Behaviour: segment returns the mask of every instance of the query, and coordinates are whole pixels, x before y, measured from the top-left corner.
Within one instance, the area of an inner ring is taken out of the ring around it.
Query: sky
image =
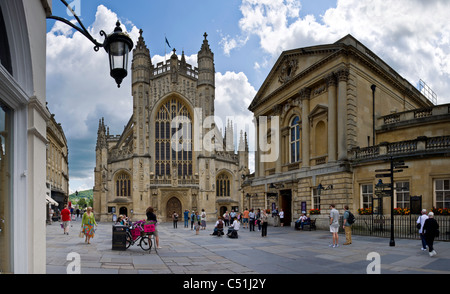
[[[283,0],[99,0],[68,0],[92,36],[102,43],[104,39],[100,34],[101,29],[110,34],[118,19],[134,41],[138,40],[140,28],[151,55],[153,64],[164,60],[171,52],[165,41],[165,37],[180,56],[184,50],[188,63],[195,66],[205,31],[215,58],[216,86],[215,115],[224,122],[231,116],[236,129],[243,124],[250,125],[253,114],[247,109],[275,62],[283,51],[298,48],[333,43],[350,33],[382,59],[415,87],[421,79],[437,94],[438,104],[450,103],[450,23],[448,17],[450,10],[450,1],[444,0]],[[130,74],[124,79],[120,90],[109,75],[109,66],[106,52],[101,48],[97,53],[93,49],[94,45],[86,38],[62,22],[47,19],[47,100],[49,110],[63,127],[69,148],[69,162],[70,192],[92,189],[94,184],[95,149],[99,119],[103,117],[112,134],[121,134],[132,114],[132,102]],[[75,20],[59,0],[53,0],[53,15]],[[254,160],[251,152],[250,167],[253,171]],[[254,139],[250,136],[249,141],[251,151]]]

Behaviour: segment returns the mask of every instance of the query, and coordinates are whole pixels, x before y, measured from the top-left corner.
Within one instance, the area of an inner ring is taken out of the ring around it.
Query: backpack
[[[223,229],[223,222],[224,221],[220,220],[217,226],[218,229]]]
[[[353,214],[349,211],[348,210],[349,215],[347,221],[349,224],[353,224],[355,222],[355,218]]]

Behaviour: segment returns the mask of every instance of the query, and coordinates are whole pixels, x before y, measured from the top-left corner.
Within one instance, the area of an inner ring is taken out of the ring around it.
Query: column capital
[[[339,82],[344,81],[344,82],[348,81],[349,75],[349,69],[347,67],[343,67],[339,69],[333,74],[335,74]]]
[[[337,86],[337,78],[335,74],[333,73],[331,73],[326,76],[325,75],[325,79],[327,87],[333,86]]]
[[[310,99],[308,98],[310,98],[311,90],[310,88],[305,88],[307,87],[303,88],[299,91],[300,100]]]
[[[272,115],[277,116],[281,116],[283,110],[283,106],[279,104],[278,104],[273,107],[272,108]]]

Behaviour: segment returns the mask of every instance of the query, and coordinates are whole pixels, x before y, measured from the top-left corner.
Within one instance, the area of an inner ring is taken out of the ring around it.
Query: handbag
[[[416,227],[418,227],[416,228],[420,230],[421,226],[421,223],[417,223]]]
[[[80,230],[79,235],[80,238],[83,238],[84,236],[83,230]]]
[[[436,230],[435,232],[435,236],[436,238],[439,237],[439,232],[440,234],[439,230]]]
[[[144,225],[144,232],[149,233],[155,232],[155,224],[147,224],[149,225]]]

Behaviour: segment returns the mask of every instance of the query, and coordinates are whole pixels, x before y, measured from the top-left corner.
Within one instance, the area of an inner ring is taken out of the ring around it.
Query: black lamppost
[[[75,17],[81,28],[75,25],[71,22],[61,17],[51,15],[46,18],[60,21],[72,27],[89,39],[94,45],[94,51],[98,51],[100,47],[103,47],[109,55],[110,69],[110,74],[115,80],[119,88],[122,81],[127,75],[128,59],[128,55],[133,47],[133,42],[127,33],[122,31],[119,20],[116,24],[116,27],[112,33],[108,35],[102,30],[100,31],[100,35],[105,37],[104,43],[100,43],[92,37],[73,10],[65,0],[61,0],[61,1]]]
[[[321,195],[321,190],[329,190],[333,189],[333,185],[331,184],[326,187],[324,187],[320,182],[319,184],[316,189],[317,189],[317,195]]]

